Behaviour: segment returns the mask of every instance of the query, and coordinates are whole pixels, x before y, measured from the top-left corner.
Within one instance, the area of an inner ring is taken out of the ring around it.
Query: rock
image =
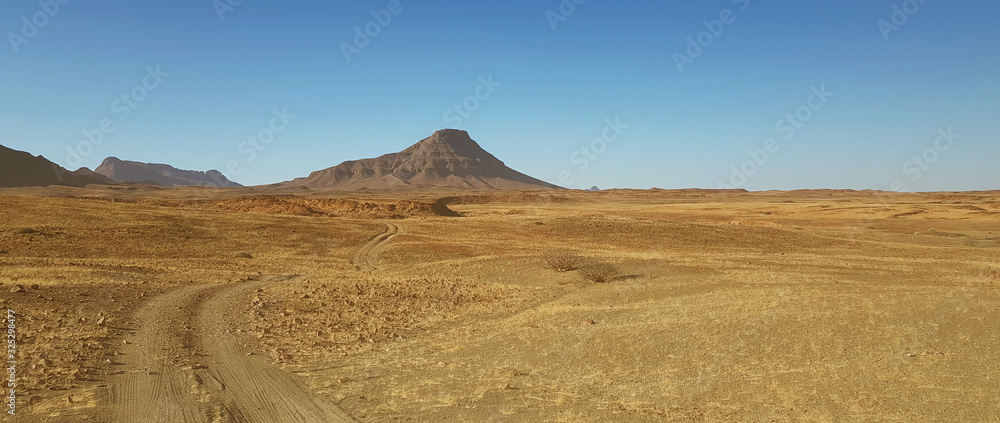
[[[353,190],[365,189],[382,189],[398,187],[449,187],[467,189],[513,189],[536,188],[558,189],[559,187],[531,177],[510,168],[475,142],[465,130],[444,129],[400,152],[387,154],[374,158],[348,161],[336,166],[314,172],[307,177],[274,185],[283,188],[321,188],[348,187]],[[443,214],[455,214],[444,206],[434,211]]]
[[[21,293],[26,292],[26,291],[23,285],[17,285],[13,287],[12,287],[10,291],[12,293]]]
[[[96,168],[92,171],[77,170],[82,176],[99,177],[109,181],[128,183],[145,183],[164,186],[196,186],[219,187],[242,187],[242,185],[229,180],[220,172],[216,170],[200,171],[179,169],[166,164],[155,164],[124,160],[114,157],[108,157]]]

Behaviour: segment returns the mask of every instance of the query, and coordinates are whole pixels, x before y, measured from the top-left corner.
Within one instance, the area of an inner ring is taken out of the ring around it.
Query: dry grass
[[[592,263],[588,263],[580,267],[579,273],[585,280],[596,283],[603,283],[611,281],[620,275],[620,271],[617,266],[603,262],[596,262]]]
[[[525,300],[523,293],[513,288],[475,284],[459,279],[405,278],[373,278],[369,277],[319,282],[310,280],[263,289],[249,303],[252,323],[263,345],[277,361],[283,362],[306,350],[314,360],[324,356],[333,361],[349,353],[371,350],[386,343],[416,336],[437,324],[479,311],[510,308]],[[334,303],[336,312],[330,311]]]
[[[583,259],[577,252],[570,250],[556,249],[547,251],[541,254],[541,259],[543,267],[560,272],[565,272],[575,270],[579,267]]]
[[[992,322],[1000,321],[1000,294],[995,261],[1000,248],[1000,200],[993,194],[904,195],[877,199],[862,193],[735,193],[606,191],[596,195],[559,192],[560,202],[516,196],[449,203],[463,218],[424,216],[402,220],[405,231],[378,254],[382,269],[365,275],[354,270],[350,258],[360,245],[385,228],[376,221],[319,215],[273,215],[264,211],[271,200],[234,200],[228,209],[180,207],[178,197],[121,202],[0,195],[0,305],[22,313],[23,382],[44,401],[18,411],[58,413],[58,421],[93,412],[99,401],[66,403],[105,382],[114,354],[133,311],[148,298],[185,283],[237,282],[258,273],[310,275],[307,281],[269,286],[239,306],[254,324],[243,328],[258,341],[262,352],[364,421],[991,421],[1000,420],[1000,370],[995,363],[1000,337]],[[618,265],[644,277],[610,283],[580,283],[578,274],[540,271],[538,252],[568,249]],[[387,197],[353,199],[356,204],[394,204],[400,199]],[[278,213],[289,203],[314,208],[340,202],[276,202]],[[254,260],[235,259],[239,251],[253,252]],[[38,233],[17,234],[17,228],[38,228]],[[411,200],[433,205],[434,197]],[[165,188],[163,196],[181,195]]]

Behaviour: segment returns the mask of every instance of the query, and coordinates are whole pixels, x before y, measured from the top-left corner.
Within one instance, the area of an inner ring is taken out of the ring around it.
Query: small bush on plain
[[[596,263],[592,263],[582,266],[579,270],[580,275],[585,279],[592,282],[599,283],[609,282],[617,277],[620,272],[618,268],[612,264],[601,262]]]
[[[576,252],[569,250],[550,250],[552,251],[547,251],[542,254],[542,265],[546,268],[561,272],[565,272],[577,269],[582,261],[581,257]]]

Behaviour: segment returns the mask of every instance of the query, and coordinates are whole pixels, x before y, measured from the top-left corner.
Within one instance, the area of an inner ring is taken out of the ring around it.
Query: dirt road
[[[386,222],[386,231],[374,237],[361,247],[355,254],[353,262],[355,266],[358,270],[375,270],[379,268],[377,257],[379,250],[393,238],[403,232],[403,228],[398,224]]]
[[[294,278],[289,276],[269,276],[237,284],[207,284],[181,287],[153,299],[134,315],[134,333],[127,337],[112,368],[118,369],[110,380],[107,395],[109,419],[114,422],[198,422],[227,423],[257,422],[268,423],[293,422],[353,422],[351,418],[333,403],[312,393],[291,376],[267,362],[265,358],[248,354],[235,335],[239,314],[250,301],[255,290],[267,284],[279,283]]]

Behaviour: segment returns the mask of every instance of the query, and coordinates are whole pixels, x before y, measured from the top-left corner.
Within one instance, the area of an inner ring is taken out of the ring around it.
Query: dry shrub
[[[242,251],[235,253],[234,257],[244,259],[250,259],[254,257],[249,253],[244,251]]]
[[[561,272],[565,272],[577,269],[582,261],[581,257],[574,251],[567,250],[548,250],[541,255],[543,267]]]
[[[15,234],[34,234],[40,232],[36,229],[31,227],[21,227],[23,228],[19,228],[14,231]]]
[[[619,269],[615,266],[611,264],[602,262],[597,262],[582,266],[579,271],[580,275],[585,279],[592,282],[599,283],[609,282],[619,275]]]

